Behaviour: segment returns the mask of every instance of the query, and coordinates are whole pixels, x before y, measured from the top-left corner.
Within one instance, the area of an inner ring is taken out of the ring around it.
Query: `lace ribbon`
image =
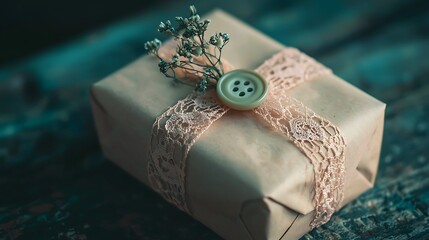
[[[252,110],[259,117],[267,122],[274,130],[287,136],[304,154],[310,160],[314,170],[314,194],[313,201],[315,208],[315,216],[310,225],[313,228],[325,224],[339,207],[344,196],[343,192],[345,169],[345,141],[339,129],[329,121],[316,114],[297,99],[287,96],[287,91],[300,83],[314,79],[318,76],[325,74],[332,74],[330,70],[318,63],[313,59],[293,48],[286,48],[261,64],[255,71],[264,76],[269,85],[269,95],[262,105]],[[151,146],[149,151],[148,172],[149,179],[153,189],[160,193],[166,200],[174,204],[182,210],[191,214],[186,198],[186,162],[189,151],[195,142],[211,124],[224,115],[230,109],[220,103],[215,93],[211,92],[204,95],[193,93],[170,108],[156,119],[152,129]]]

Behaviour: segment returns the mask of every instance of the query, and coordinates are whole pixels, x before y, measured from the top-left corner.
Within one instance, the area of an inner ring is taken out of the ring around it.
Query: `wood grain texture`
[[[216,234],[167,203],[149,189],[103,158],[96,137],[89,104],[88,89],[92,83],[119,69],[144,53],[143,45],[145,41],[157,36],[154,30],[159,21],[186,13],[190,0],[179,4],[140,15],[104,28],[17,64],[0,69],[0,239],[220,239]],[[380,165],[375,187],[339,211],[329,223],[305,235],[302,239],[429,239],[429,60],[429,3],[425,1],[385,0],[375,1],[251,1],[237,0],[233,6],[230,1],[219,0],[215,2],[198,3],[197,7],[205,12],[216,7],[222,8],[284,44],[297,47],[333,69],[336,74],[388,104]]]

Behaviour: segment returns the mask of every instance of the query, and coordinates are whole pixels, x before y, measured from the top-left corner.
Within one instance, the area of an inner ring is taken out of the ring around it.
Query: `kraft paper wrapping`
[[[286,137],[267,128],[263,122],[247,112],[237,112],[231,110],[207,130],[192,148],[188,157],[187,182],[186,182],[189,205],[194,218],[198,220],[226,239],[297,239],[310,230],[309,226],[314,214],[312,200],[313,194],[313,168],[309,161]],[[187,86],[175,83],[161,74],[158,69],[156,59],[150,56],[145,56],[94,85],[91,92],[94,115],[101,145],[106,157],[150,187],[146,168],[152,125],[156,117],[162,114],[166,109],[187,96],[193,89]],[[332,74],[304,83],[290,90],[288,94],[302,102],[319,115],[329,120],[341,129],[347,142],[346,163],[345,204],[373,186],[377,170],[382,138],[385,104],[377,100]],[[228,32],[232,39],[223,52],[226,59],[238,68],[254,69],[280,50],[285,47],[220,10],[217,10],[205,17],[212,20],[209,32]]]

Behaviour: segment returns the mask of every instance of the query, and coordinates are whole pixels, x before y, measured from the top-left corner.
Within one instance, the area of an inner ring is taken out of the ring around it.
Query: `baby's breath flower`
[[[146,42],[144,45],[145,50],[146,50],[151,53],[156,54],[162,43],[161,41],[155,38],[154,40]]]
[[[229,38],[229,34],[225,33],[221,33],[221,35],[224,40],[225,41],[229,41],[230,37]]]
[[[201,56],[202,54],[202,48],[201,47],[197,47],[193,49],[192,54],[196,56],[197,57]]]
[[[200,20],[200,16],[197,14],[191,16],[190,15],[189,20],[193,22],[198,22]]]
[[[193,15],[196,15],[197,11],[196,7],[193,5],[192,4],[189,8],[191,13],[191,17]]]
[[[196,85],[196,89],[195,89],[196,91],[205,93],[208,87],[208,81],[206,77],[204,78]]]
[[[187,38],[191,38],[197,35],[198,33],[198,31],[196,27],[192,25],[188,25],[183,33],[183,37]]]
[[[175,53],[177,54],[173,55],[172,59],[170,63],[170,65],[174,68],[179,67],[181,62],[179,58],[179,54]]]
[[[187,18],[180,17],[176,17],[176,21],[178,24],[177,30],[180,31],[186,28],[187,27],[189,22]]]
[[[210,37],[208,42],[205,37],[205,33],[210,23],[209,19],[202,20],[198,14],[196,9],[193,5],[189,7],[190,13],[189,17],[176,17],[175,20],[177,26],[173,27],[171,21],[168,20],[159,24],[158,31],[171,37],[178,42],[176,52],[171,58],[171,60],[167,61],[158,55],[158,51],[162,43],[157,39],[146,42],[144,46],[148,53],[153,54],[160,60],[158,65],[161,73],[170,78],[176,78],[176,73],[173,69],[180,68],[186,71],[192,72],[201,77],[196,86],[197,91],[205,92],[210,87],[214,87],[217,81],[224,74],[223,65],[221,61],[222,49],[228,42],[230,38],[228,34],[224,33],[217,33]],[[213,51],[218,51],[216,55]],[[185,84],[190,81],[184,81]]]
[[[204,21],[202,25],[202,30],[205,31],[207,30],[208,26],[209,25],[211,21],[208,19],[204,20]]]
[[[169,64],[165,61],[162,59],[161,59],[158,65],[161,73],[165,74],[166,73],[167,73],[169,66]]]
[[[168,19],[165,23],[163,22],[160,23],[158,28],[158,32],[168,34],[174,33],[175,31],[173,27],[172,26],[171,22]]]
[[[221,47],[222,46],[224,42],[222,37],[220,36],[222,35],[215,33],[217,34],[212,35],[210,38],[210,44],[214,45],[218,47]]]
[[[218,47],[222,47],[228,42],[230,38],[228,34],[226,33],[216,33],[210,37],[210,44],[214,45]]]

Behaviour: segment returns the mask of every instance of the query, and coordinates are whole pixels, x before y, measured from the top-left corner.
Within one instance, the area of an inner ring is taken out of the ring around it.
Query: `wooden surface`
[[[119,69],[144,53],[143,43],[157,35],[155,29],[159,21],[185,14],[190,1],[185,1],[179,4],[153,10],[99,30],[15,65],[3,67],[0,71],[0,239],[189,239],[220,239],[215,233],[168,204],[149,189],[103,158],[95,134],[88,98],[88,88],[94,82]],[[328,224],[305,235],[302,239],[429,239],[429,1],[384,0],[380,1],[251,1],[237,0],[233,6],[226,0],[219,0],[211,3],[196,3],[203,13],[218,6],[242,19],[261,31],[287,45],[297,47],[333,69],[336,74],[388,104],[380,165],[375,187],[339,211]]]

